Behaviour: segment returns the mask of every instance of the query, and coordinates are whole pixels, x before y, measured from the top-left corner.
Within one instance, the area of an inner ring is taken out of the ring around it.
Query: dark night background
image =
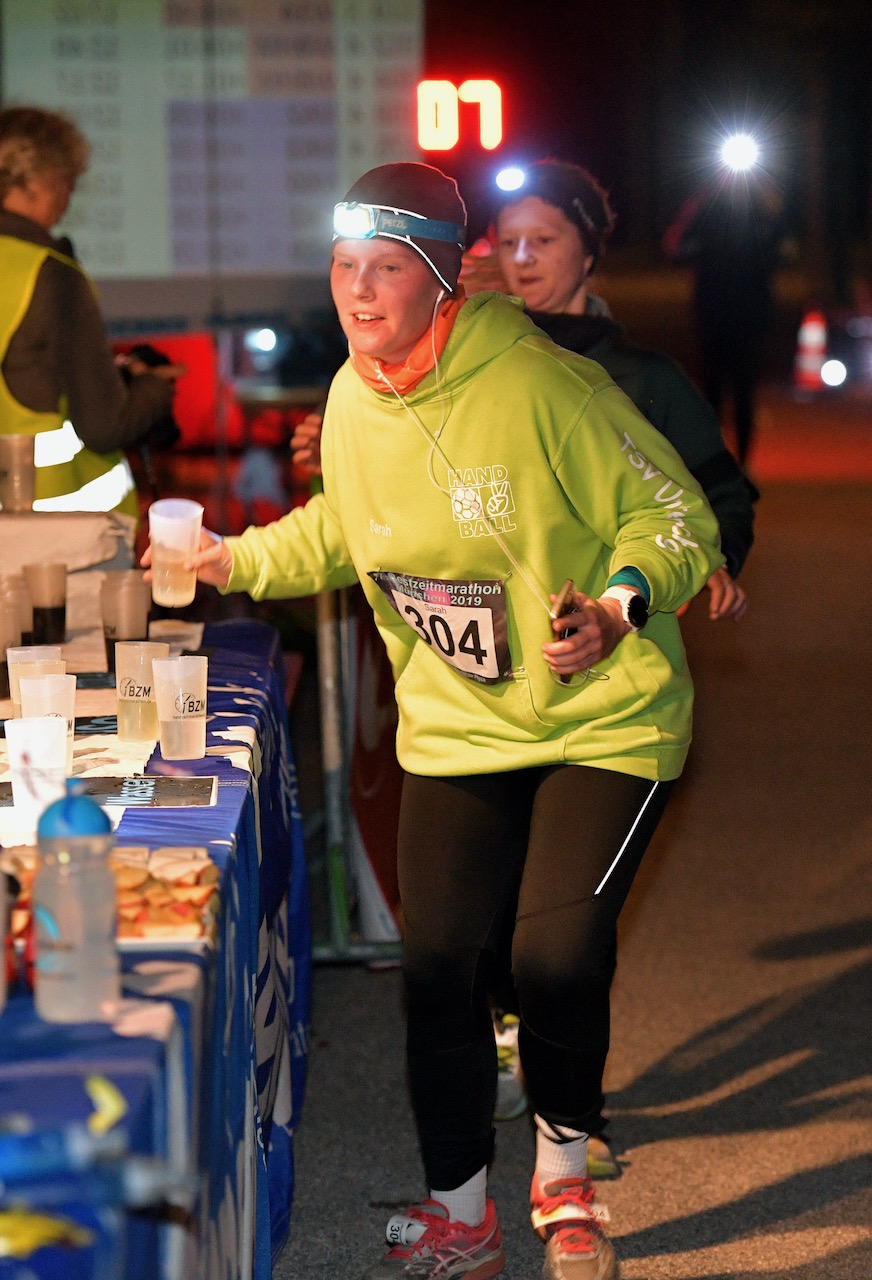
[[[747,127],[763,140],[766,166],[782,188],[801,260],[818,278],[818,291],[831,302],[851,302],[856,280],[869,277],[870,213],[872,7],[864,0],[720,0],[613,0],[608,5],[579,1],[479,0],[466,7],[449,0],[427,0],[424,74],[459,81],[474,76],[494,78],[504,88],[504,145],[490,154],[465,139],[477,137],[477,107],[465,107],[461,146],[449,155],[432,153],[427,158],[455,174],[469,203],[473,233],[483,230],[489,183],[503,163],[552,155],[586,164],[611,192],[619,217],[613,245],[656,251],[663,230],[684,198],[711,172],[718,139],[734,128]]]

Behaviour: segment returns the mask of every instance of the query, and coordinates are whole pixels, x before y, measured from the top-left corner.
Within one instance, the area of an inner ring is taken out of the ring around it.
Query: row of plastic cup
[[[20,573],[0,573],[0,648],[21,644],[48,644],[63,643],[66,629],[66,565],[61,563],[25,564]]]
[[[205,756],[208,657],[200,655],[183,655],[169,658],[169,645],[158,642],[118,642],[116,646],[116,678],[118,738],[129,741],[144,741],[158,739],[164,760],[199,759]]]
[[[208,657],[197,655],[169,656],[169,645],[157,642],[122,642],[117,645],[117,699],[119,739],[130,741],[159,741],[164,760],[191,760],[205,757]],[[11,663],[20,716],[4,721],[14,808],[37,812],[64,793],[65,781],[72,771],[76,676],[65,674],[63,659],[44,657],[30,663]]]
[[[169,607],[180,607],[194,601],[196,587],[196,572],[184,570],[183,563],[198,549],[204,508],[198,503],[185,499],[163,499],[152,504],[149,510],[149,528],[152,556],[152,597],[157,604]],[[42,629],[50,628],[59,635],[35,634],[34,642],[63,642],[65,629],[66,584],[67,568],[63,563],[25,565],[21,574],[0,574],[0,586],[8,586],[10,590],[20,586],[28,591],[34,612],[34,622],[39,621]],[[107,598],[111,591],[130,593],[114,605],[116,612],[120,609],[131,610],[139,607],[140,596],[136,595],[136,584],[142,584],[142,575],[134,571],[108,572],[105,581]],[[28,630],[25,607],[21,604],[22,633]],[[110,630],[106,632],[110,638],[115,638]]]

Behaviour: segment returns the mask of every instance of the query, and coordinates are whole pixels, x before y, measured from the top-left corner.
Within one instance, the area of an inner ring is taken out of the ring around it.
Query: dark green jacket
[[[754,502],[760,496],[726,448],[717,418],[712,408],[677,364],[667,356],[632,345],[614,320],[604,315],[578,315],[531,312],[530,319],[560,346],[598,362],[644,415],[669,440],[703,490],[718,521],[726,568],[736,578],[753,543]]]

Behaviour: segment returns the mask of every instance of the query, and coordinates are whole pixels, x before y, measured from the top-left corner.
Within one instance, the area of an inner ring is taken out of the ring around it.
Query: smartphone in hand
[[[554,619],[561,617],[574,610],[574,581],[570,578],[564,582],[550,612],[550,616]],[[560,634],[560,639],[566,638],[573,633],[574,629],[570,628]]]
[[[570,577],[563,584],[550,612],[550,616],[554,619],[559,618],[573,611],[574,607],[574,582]],[[559,639],[565,639],[574,634],[575,628],[568,628],[560,632]],[[560,675],[560,682],[567,685],[572,679],[572,675]]]

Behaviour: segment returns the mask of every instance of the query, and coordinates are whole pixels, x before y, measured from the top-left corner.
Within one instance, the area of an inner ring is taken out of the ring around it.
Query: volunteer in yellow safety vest
[[[89,145],[73,122],[60,114],[33,107],[0,109],[0,356],[0,434],[29,434],[35,436],[35,510],[118,510],[135,517],[139,512],[133,476],[123,450],[135,444],[170,411],[173,391],[170,379],[136,366],[127,371],[135,375],[126,387],[111,352],[92,284],[73,256],[68,242],[51,236],[50,229],[61,219],[89,158]]]

